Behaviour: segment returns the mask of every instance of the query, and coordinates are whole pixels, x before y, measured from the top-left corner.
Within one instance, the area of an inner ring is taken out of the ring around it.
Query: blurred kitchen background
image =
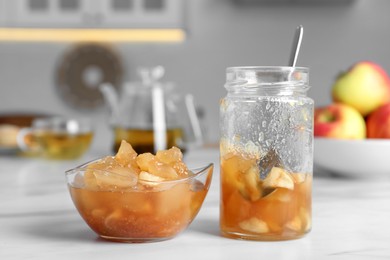
[[[0,114],[19,112],[31,112],[90,117],[95,124],[96,132],[93,147],[104,149],[112,144],[112,132],[108,125],[108,107],[102,104],[86,108],[74,101],[61,90],[63,84],[72,80],[63,75],[69,66],[75,66],[75,76],[83,75],[85,80],[95,84],[102,78],[95,68],[77,73],[77,40],[28,39],[27,34],[20,38],[8,28],[25,27],[69,28],[73,27],[142,28],[145,24],[151,28],[176,28],[182,30],[166,39],[163,33],[150,39],[127,41],[123,39],[111,39],[109,34],[102,35],[101,40],[108,44],[114,56],[110,58],[113,64],[105,68],[118,83],[138,80],[137,67],[162,65],[165,69],[164,81],[174,82],[181,93],[193,94],[198,113],[201,118],[206,143],[218,143],[218,128],[219,99],[224,95],[225,67],[249,65],[287,65],[295,29],[300,23],[304,28],[304,38],[297,65],[310,67],[310,95],[315,101],[317,107],[331,102],[330,89],[337,74],[359,60],[373,60],[390,72],[390,15],[390,1],[384,0],[195,0],[0,0],[0,97]],[[146,9],[145,16],[139,13],[141,7]],[[71,90],[70,96],[77,95],[77,90]],[[87,69],[81,66],[80,70]]]

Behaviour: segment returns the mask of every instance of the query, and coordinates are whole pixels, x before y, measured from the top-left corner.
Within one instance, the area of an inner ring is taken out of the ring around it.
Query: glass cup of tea
[[[31,127],[22,129],[17,136],[17,142],[22,151],[26,152],[28,154],[32,154],[44,157],[50,159],[76,159],[82,156],[89,148],[93,138],[93,131],[91,123],[87,120],[83,119],[75,119],[59,117],[50,117],[48,118],[39,118],[33,121]]]

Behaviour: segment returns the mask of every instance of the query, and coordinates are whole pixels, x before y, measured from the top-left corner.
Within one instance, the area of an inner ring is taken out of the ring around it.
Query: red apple
[[[375,63],[367,61],[363,61],[357,63],[346,72],[339,76],[333,86],[332,91],[333,101],[343,103],[351,106],[358,110],[364,117],[383,105],[390,102],[390,79],[385,70]]]
[[[390,138],[390,103],[382,106],[369,115],[367,119],[367,137],[370,138]]]
[[[362,115],[355,109],[351,106],[339,103],[334,103],[328,106],[315,109],[314,124],[314,136],[318,137],[322,137],[342,139],[364,139],[366,136],[366,127],[364,119]]]

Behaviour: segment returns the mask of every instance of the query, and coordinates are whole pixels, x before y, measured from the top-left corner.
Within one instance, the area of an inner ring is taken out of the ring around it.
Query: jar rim
[[[263,70],[278,71],[276,70],[283,71],[288,71],[292,70],[305,72],[309,72],[309,68],[307,67],[279,66],[230,66],[232,67],[227,67],[226,70],[228,72],[233,71],[244,70],[242,71],[251,70]]]
[[[241,67],[228,67],[226,70],[226,81],[225,88],[230,92],[255,92],[262,91],[286,93],[297,92],[306,92],[309,88],[309,68],[305,67],[279,66],[243,66]],[[287,92],[283,90],[288,90]]]

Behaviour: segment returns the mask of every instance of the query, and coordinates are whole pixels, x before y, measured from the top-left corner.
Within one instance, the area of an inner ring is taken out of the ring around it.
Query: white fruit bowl
[[[315,138],[314,143],[314,166],[328,171],[341,176],[361,178],[384,177],[390,177],[390,139],[376,139],[354,140],[345,140],[325,138]]]

